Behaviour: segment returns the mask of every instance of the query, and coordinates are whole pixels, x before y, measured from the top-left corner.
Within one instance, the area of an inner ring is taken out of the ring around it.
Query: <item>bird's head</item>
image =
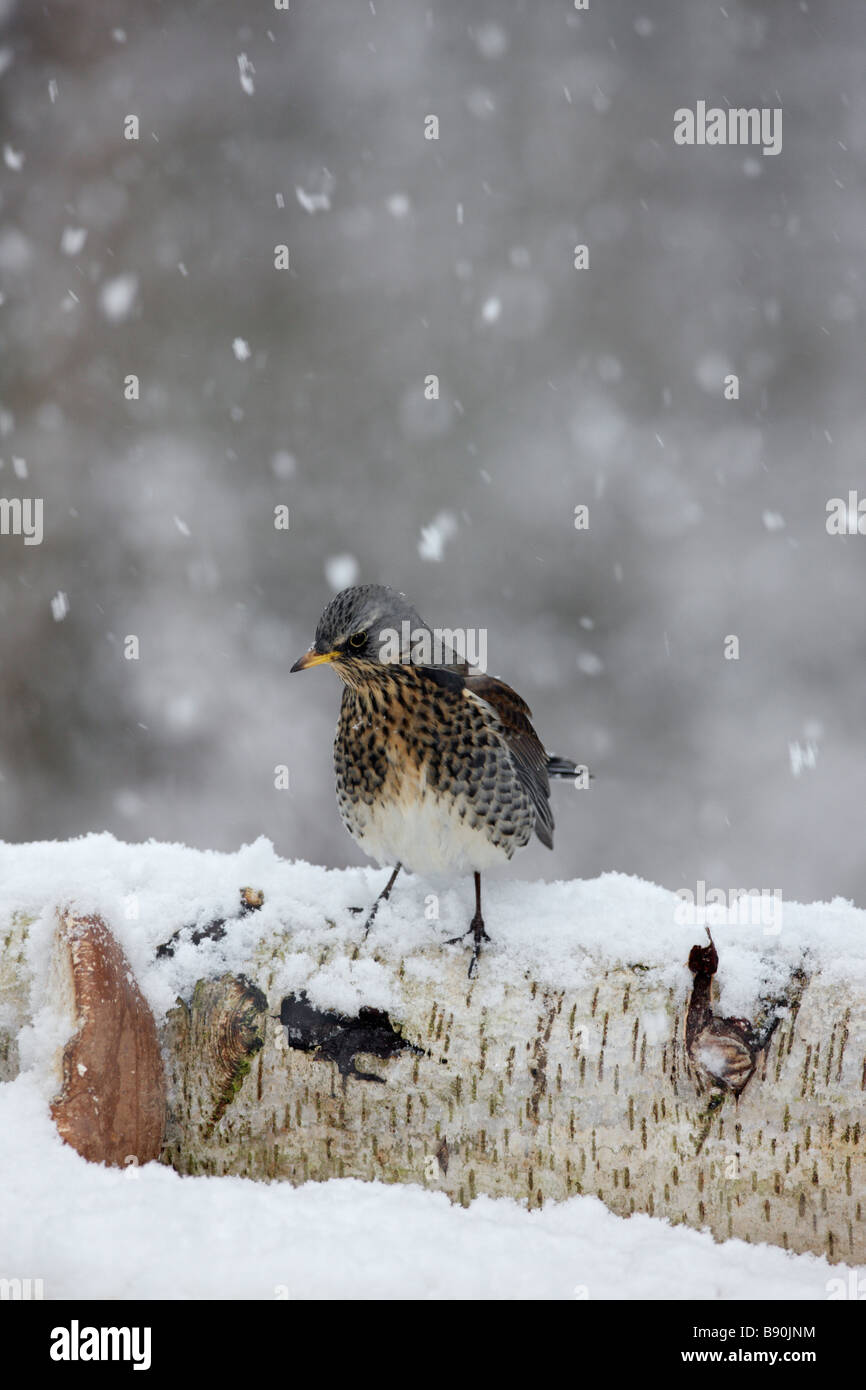
[[[313,645],[291,668],[292,672],[323,664],[331,664],[345,684],[355,685],[381,674],[394,662],[409,661],[409,656],[403,636],[407,630],[402,624],[409,623],[408,631],[430,630],[402,594],[384,585],[361,585],[343,590],[332,599],[320,617]],[[395,649],[394,634],[400,646]]]

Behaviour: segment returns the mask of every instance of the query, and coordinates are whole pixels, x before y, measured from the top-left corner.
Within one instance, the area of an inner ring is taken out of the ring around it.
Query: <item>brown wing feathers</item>
[[[543,844],[552,849],[554,824],[549,802],[550,789],[547,768],[548,756],[530,721],[531,711],[519,695],[502,681],[485,673],[464,678],[465,688],[484,700],[494,711],[501,725],[507,746],[520,782],[530,797],[536,812],[535,831]]]
[[[535,831],[542,843],[552,850],[554,822],[549,802],[549,758],[531,723],[531,711],[519,695],[504,682],[486,673],[464,676],[451,669],[438,667],[422,667],[424,674],[438,685],[457,691],[468,690],[489,705],[498,720],[519,781],[529,796],[536,812]],[[555,759],[550,769],[557,776],[570,775],[574,765],[570,764],[566,774],[566,760]]]

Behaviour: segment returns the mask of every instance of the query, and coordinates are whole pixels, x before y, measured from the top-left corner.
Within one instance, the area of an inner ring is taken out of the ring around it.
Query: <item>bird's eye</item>
[[[352,635],[349,640],[349,645],[354,648],[357,649],[365,645],[367,641],[368,633],[364,631]]]

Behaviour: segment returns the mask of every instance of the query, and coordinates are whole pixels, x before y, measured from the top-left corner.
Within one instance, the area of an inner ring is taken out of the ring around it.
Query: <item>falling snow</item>
[[[424,561],[441,562],[444,557],[445,547],[457,533],[457,520],[450,512],[440,512],[431,524],[422,527],[420,540],[418,546],[418,554]]]
[[[65,255],[74,256],[80,253],[84,246],[88,235],[86,228],[68,226],[63,229],[61,240],[61,249]]]
[[[789,755],[791,771],[794,777],[799,777],[804,770],[814,770],[817,764],[817,746],[811,741],[802,746],[798,740],[789,744]]]
[[[325,578],[332,591],[337,592],[356,583],[360,576],[360,567],[355,556],[348,554],[340,554],[329,558],[325,564]]]
[[[131,312],[137,296],[139,283],[138,276],[133,273],[124,273],[106,282],[100,291],[100,301],[105,316],[111,321],[119,323],[127,319]]]
[[[54,621],[58,623],[63,621],[69,612],[69,603],[67,594],[61,590],[51,599],[51,610]]]
[[[240,84],[243,91],[248,95],[253,95],[255,91],[255,85],[253,79],[255,73],[255,69],[245,53],[241,53],[237,58]]]

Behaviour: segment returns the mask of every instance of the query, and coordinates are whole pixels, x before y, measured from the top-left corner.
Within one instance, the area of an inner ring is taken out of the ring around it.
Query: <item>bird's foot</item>
[[[466,932],[459,936],[449,939],[446,944],[460,944],[471,931],[473,938],[473,950],[468,972],[469,979],[473,976],[476,970],[482,942],[491,940],[485,929],[483,918],[479,912],[473,918]]]
[[[378,899],[374,904],[365,922],[363,932],[363,936],[366,940],[377,914],[379,903]]]
[[[367,915],[363,930],[363,938],[366,938],[376,917],[380,903],[383,900],[380,898],[375,900],[371,907],[368,910],[360,906],[349,906],[348,911],[357,917],[366,910]]]

